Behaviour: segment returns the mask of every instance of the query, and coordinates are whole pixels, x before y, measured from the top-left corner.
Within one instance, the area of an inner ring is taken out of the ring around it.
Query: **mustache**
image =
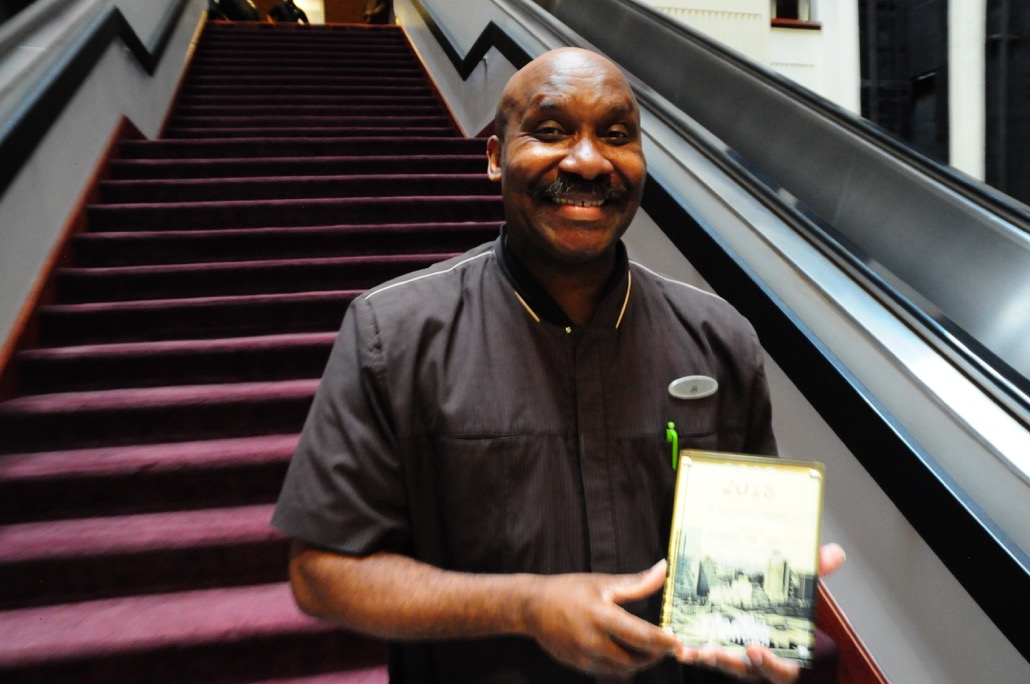
[[[627,187],[621,184],[613,183],[608,179],[597,181],[591,181],[575,177],[562,176],[550,183],[534,188],[532,195],[536,199],[562,200],[568,193],[578,193],[594,195],[605,200],[619,200],[626,196],[629,191]]]

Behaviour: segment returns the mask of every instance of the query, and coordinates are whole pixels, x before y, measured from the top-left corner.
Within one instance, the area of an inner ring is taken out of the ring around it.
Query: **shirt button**
[[[567,334],[571,334],[572,332],[572,328],[571,326],[567,326],[565,329],[565,331]]]

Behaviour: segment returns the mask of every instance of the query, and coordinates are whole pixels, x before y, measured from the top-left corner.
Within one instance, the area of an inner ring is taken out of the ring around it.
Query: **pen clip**
[[[670,421],[667,423],[666,440],[672,445],[671,452],[671,458],[672,468],[675,472],[677,468],[679,451],[678,438],[678,433],[676,432],[674,422]]]

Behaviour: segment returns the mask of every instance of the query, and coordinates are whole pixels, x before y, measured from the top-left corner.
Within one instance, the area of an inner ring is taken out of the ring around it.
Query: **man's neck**
[[[548,262],[522,260],[523,266],[530,274],[556,302],[575,325],[585,326],[591,322],[614,271],[616,259],[613,251],[602,260],[579,264],[552,264]]]

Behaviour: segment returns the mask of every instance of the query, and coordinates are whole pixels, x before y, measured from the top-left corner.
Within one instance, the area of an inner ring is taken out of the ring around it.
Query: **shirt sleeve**
[[[768,385],[764,367],[760,360],[755,373],[753,386],[752,403],[747,441],[746,453],[773,456],[778,455],[778,450],[772,426],[772,411]]]
[[[288,535],[318,547],[344,554],[362,556],[379,550],[404,551],[410,531],[403,475],[390,408],[381,340],[371,307],[363,296],[353,303],[345,317],[288,471],[271,523]]]

